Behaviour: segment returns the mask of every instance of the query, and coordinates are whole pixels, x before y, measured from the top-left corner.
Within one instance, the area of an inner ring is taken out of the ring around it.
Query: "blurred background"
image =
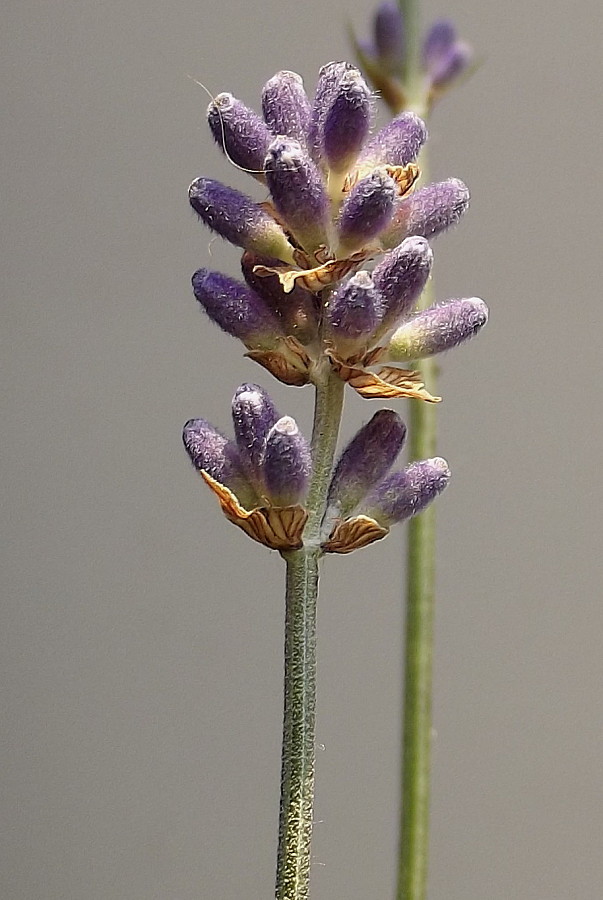
[[[359,1],[284,3],[28,0],[6,7],[3,31],[3,279],[4,584],[1,627],[3,859],[0,894],[8,900],[234,900],[272,897],[278,809],[282,674],[283,564],[224,520],[180,447],[181,425],[200,414],[228,431],[230,397],[239,382],[257,380],[310,432],[311,391],[282,387],[242,355],[242,346],[203,319],[190,292],[190,274],[202,264],[237,274],[238,255],[195,222],[185,194],[192,178],[207,174],[259,195],[256,185],[226,164],[205,127],[206,94],[188,76],[258,107],[262,84],[281,67],[302,73],[311,92],[321,63],[350,56],[345,24],[366,34],[372,7]],[[475,76],[437,107],[430,125],[433,177],[459,176],[472,188],[473,206],[460,227],[434,244],[437,297],[481,295],[491,307],[491,321],[481,337],[443,360],[440,446],[454,477],[438,504],[439,544],[430,900],[599,899],[603,882],[603,654],[601,425],[601,207],[601,5],[593,0],[578,5],[425,1],[424,21],[451,15],[485,63]],[[404,528],[353,556],[326,560],[320,602],[317,797],[312,900],[362,900],[393,897],[397,827]],[[344,434],[349,436],[378,406],[348,393]]]

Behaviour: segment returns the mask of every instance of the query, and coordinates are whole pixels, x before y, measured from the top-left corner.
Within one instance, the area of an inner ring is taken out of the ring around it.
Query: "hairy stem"
[[[316,678],[316,615],[320,550],[320,527],[324,514],[343,405],[344,382],[325,369],[324,377],[317,385],[312,445],[313,475],[308,497],[309,516],[301,549],[284,554],[287,565],[285,633],[284,711],[279,832],[276,883],[276,900],[307,900],[309,892],[314,793]]]

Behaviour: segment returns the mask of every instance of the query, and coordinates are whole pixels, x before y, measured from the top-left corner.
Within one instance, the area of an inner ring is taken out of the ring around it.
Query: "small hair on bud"
[[[341,283],[330,298],[325,313],[325,331],[331,340],[338,355],[345,359],[367,348],[371,338],[380,321],[382,313],[382,302],[369,273],[363,270],[358,272],[345,282]]]

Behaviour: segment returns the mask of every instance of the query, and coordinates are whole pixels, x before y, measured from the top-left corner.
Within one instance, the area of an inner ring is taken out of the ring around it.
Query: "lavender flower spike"
[[[402,199],[396,206],[390,225],[381,236],[382,246],[387,249],[393,247],[408,235],[420,235],[428,238],[437,235],[458,222],[468,208],[470,197],[469,190],[462,181],[453,178],[443,182],[428,184],[407,198]]]
[[[382,128],[367,142],[358,159],[358,166],[362,168],[379,165],[404,166],[416,159],[423,145],[427,139],[427,130],[424,122],[414,112],[403,112]]]
[[[381,319],[382,309],[382,301],[373,284],[370,274],[365,271],[360,271],[339,286],[329,300],[325,315],[325,333],[332,342],[338,355],[345,359],[362,352],[366,350]]]
[[[304,499],[309,483],[311,471],[311,456],[309,446],[300,432],[294,419],[288,416],[284,416],[276,422],[268,434],[263,461],[263,473],[265,488],[271,503],[276,506],[288,506],[297,504]]]
[[[278,320],[267,307],[261,297],[244,284],[225,275],[202,268],[193,275],[192,282],[195,296],[209,317],[225,332],[240,339],[250,349],[270,349],[274,347],[282,333]]]
[[[262,96],[262,108],[265,121],[272,134],[276,136],[286,136],[294,139],[305,145],[311,113],[311,106],[303,86],[303,80],[298,74],[288,71],[279,71],[264,86]]]
[[[327,242],[327,230],[329,223],[329,206],[320,172],[297,141],[286,138],[278,138],[271,143],[265,160],[266,178],[276,208],[298,240],[309,253],[316,250]]]
[[[385,255],[373,271],[373,282],[383,299],[384,313],[379,332],[383,334],[395,326],[398,321],[412,310],[426,285],[432,268],[433,254],[425,237],[409,237],[396,248]]]
[[[339,245],[338,256],[343,257],[348,256],[365,246],[387,226],[392,216],[397,192],[395,183],[387,174],[385,169],[375,171],[357,183],[348,195],[342,207],[339,223]]]
[[[249,508],[256,505],[257,497],[246,476],[236,445],[230,441],[205,419],[199,418],[190,420],[184,425],[182,437],[184,445],[194,467],[198,470],[204,470],[213,478],[233,491],[241,503]]]
[[[391,360],[399,362],[425,358],[448,350],[477,334],[488,321],[488,307],[479,297],[469,299],[453,299],[420,312],[396,330],[389,343],[388,356]]]
[[[384,478],[395,461],[404,443],[406,432],[406,425],[394,410],[384,409],[377,412],[368,423],[363,426],[343,450],[338,462],[330,485],[327,505],[328,511],[327,515],[343,519],[350,515],[371,489]]]
[[[269,145],[273,136],[262,118],[229,93],[220,93],[208,106],[207,115],[209,126],[215,140],[230,161],[242,168],[258,180],[264,182],[263,162]]]
[[[252,481],[261,489],[262,484],[261,465],[269,432],[280,417],[269,394],[260,386],[255,384],[243,384],[237,388],[232,401],[232,415],[236,441],[241,459]]]
[[[404,23],[398,4],[387,0],[376,9],[374,24],[374,36],[377,55],[381,64],[388,70],[395,70],[401,63],[404,53]]]
[[[293,264],[293,249],[280,225],[258,204],[246,195],[215,180],[204,178],[197,178],[189,187],[189,202],[196,213],[207,226],[234,245],[282,260]]]
[[[369,133],[371,114],[371,92],[359,70],[354,67],[345,72],[338,84],[329,107],[325,114],[320,137],[322,153],[330,169],[337,174],[346,174],[354,163]]]
[[[438,457],[431,459],[413,462],[401,472],[395,473],[385,478],[374,490],[362,505],[362,511],[386,527],[409,518],[423,511],[447,486],[451,475],[448,465],[444,459]]]

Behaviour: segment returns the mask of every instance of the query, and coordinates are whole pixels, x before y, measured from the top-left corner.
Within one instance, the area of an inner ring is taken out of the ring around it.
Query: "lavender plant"
[[[190,204],[207,227],[242,250],[241,280],[202,268],[193,275],[193,294],[211,321],[244,344],[247,355],[284,384],[314,386],[315,408],[311,440],[307,442],[292,416],[281,416],[267,392],[257,384],[242,384],[232,399],[233,439],[226,437],[204,419],[191,419],[184,427],[183,442],[193,464],[217,498],[226,517],[255,540],[280,553],[286,562],[284,715],[279,836],[276,883],[276,900],[304,900],[308,897],[314,787],[316,626],[319,562],[328,553],[350,553],[386,536],[393,525],[421,513],[446,486],[451,475],[446,461],[434,455],[392,472],[406,437],[406,426],[394,410],[378,410],[335,459],[346,384],[364,398],[407,398],[423,406],[438,403],[413,363],[449,349],[475,334],[486,323],[487,311],[481,299],[456,299],[416,312],[432,268],[432,253],[428,241],[458,220],[468,205],[468,190],[457,179],[413,191],[420,174],[416,158],[426,138],[425,124],[415,113],[403,113],[371,137],[373,95],[359,70],[347,62],[332,62],[321,68],[313,102],[308,99],[299,75],[280,71],[263,87],[261,117],[228,93],[211,101],[207,119],[218,148],[268,190],[269,198],[260,201],[209,178],[197,178],[189,189]]]

